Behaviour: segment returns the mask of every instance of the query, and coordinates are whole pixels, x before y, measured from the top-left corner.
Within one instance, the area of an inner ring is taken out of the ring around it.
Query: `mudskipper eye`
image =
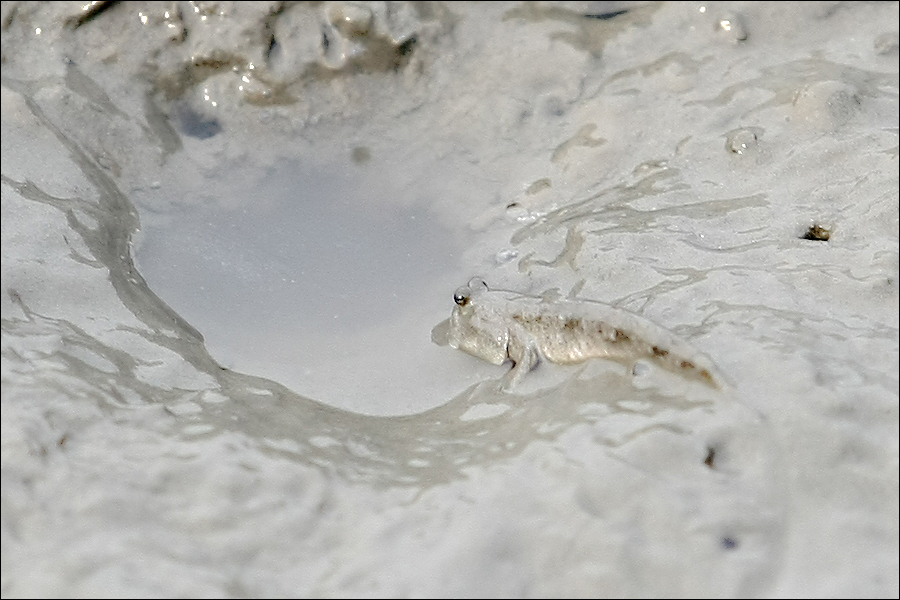
[[[453,297],[456,304],[462,307],[469,303],[469,296],[467,292],[460,291],[455,292]]]
[[[473,291],[488,291],[488,285],[484,280],[479,277],[472,277],[467,284],[468,288]]]

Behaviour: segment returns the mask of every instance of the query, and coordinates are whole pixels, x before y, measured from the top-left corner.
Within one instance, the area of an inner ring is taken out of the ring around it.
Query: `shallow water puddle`
[[[303,395],[336,407],[367,414],[410,414],[440,405],[475,382],[498,375],[497,368],[431,343],[431,328],[450,313],[454,288],[471,275],[460,260],[469,233],[433,210],[436,202],[453,200],[447,195],[407,184],[393,191],[388,180],[391,168],[353,165],[349,159],[328,172],[285,162],[262,176],[238,170],[219,174],[215,189],[228,191],[221,196],[190,197],[190,193],[162,189],[137,199],[143,227],[135,248],[137,267],[155,292],[204,335],[209,353],[225,368],[274,380]]]

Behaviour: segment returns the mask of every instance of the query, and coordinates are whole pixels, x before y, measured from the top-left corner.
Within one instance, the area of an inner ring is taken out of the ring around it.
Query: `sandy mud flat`
[[[0,589],[4,597],[898,597],[898,364],[899,202],[898,2],[563,2],[559,3],[3,2],[1,15],[2,201],[2,499]],[[440,325],[470,298],[453,293],[475,276],[520,296],[487,314],[493,331],[570,358],[585,335],[642,349],[644,354],[559,364],[545,356],[510,390],[503,384],[510,367],[474,329],[448,334]],[[637,330],[597,325],[596,315],[634,315]],[[688,376],[692,360],[716,377],[716,385]],[[523,318],[518,298],[537,306]]]

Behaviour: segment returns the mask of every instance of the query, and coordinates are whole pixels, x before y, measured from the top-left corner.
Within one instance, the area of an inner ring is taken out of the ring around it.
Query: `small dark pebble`
[[[817,241],[828,241],[832,232],[817,224],[814,224],[807,230],[801,238],[802,239]]]

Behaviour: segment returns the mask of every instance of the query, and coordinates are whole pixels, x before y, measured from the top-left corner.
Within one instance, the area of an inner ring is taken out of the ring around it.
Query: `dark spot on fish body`
[[[715,448],[711,447],[707,447],[707,455],[704,461],[704,464],[711,469],[714,468],[715,453]]]
[[[722,547],[729,550],[734,549],[738,546],[738,541],[731,537],[724,537],[722,540]]]
[[[568,330],[573,331],[577,329],[579,324],[577,320],[575,319],[571,319],[571,318],[567,320],[566,321],[564,325],[564,329]]]
[[[622,342],[626,342],[630,340],[629,336],[620,330],[615,329],[612,341],[617,343]]]
[[[653,346],[652,349],[654,356],[660,357],[664,357],[668,355],[669,353],[667,350],[661,349],[657,346]]]

